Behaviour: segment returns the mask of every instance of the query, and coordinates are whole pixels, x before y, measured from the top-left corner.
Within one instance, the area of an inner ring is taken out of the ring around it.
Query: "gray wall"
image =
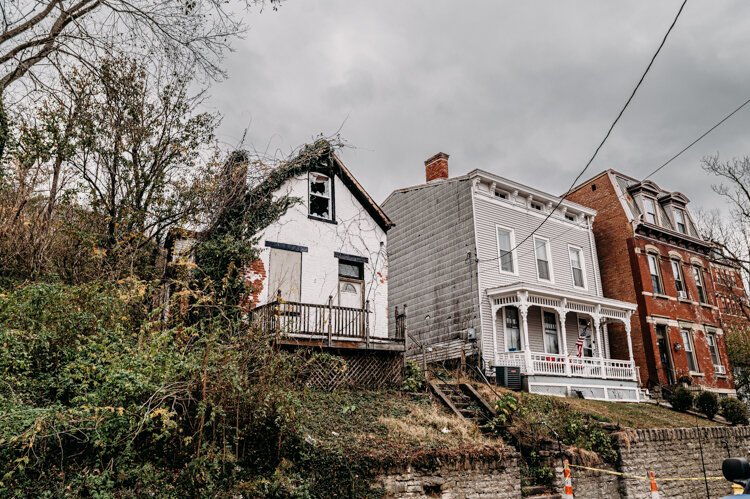
[[[492,316],[490,302],[486,295],[486,290],[521,282],[592,296],[600,296],[600,287],[597,257],[590,239],[590,230],[585,223],[575,224],[552,217],[538,230],[537,235],[550,239],[550,244],[554,285],[537,279],[533,237],[522,243],[516,251],[517,275],[500,273],[496,232],[498,224],[514,231],[517,245],[533,232],[544,219],[545,214],[536,212],[520,205],[492,198],[480,188],[475,197],[477,254],[480,261],[478,265],[482,322],[481,329],[484,359],[489,363],[493,362],[492,341]],[[569,259],[568,244],[582,248],[585,264],[587,290],[574,288]],[[530,342],[534,351],[543,351],[540,314],[536,311],[529,315]],[[504,330],[498,329],[498,348],[500,352],[505,352]],[[570,346],[575,344],[574,329],[568,331]]]
[[[455,179],[423,186],[406,192],[395,192],[381,206],[396,225],[388,234],[389,288],[389,314],[392,319],[396,306],[408,305],[408,326],[410,333],[426,344],[442,344],[440,348],[435,348],[430,356],[432,360],[458,357],[465,342],[460,339],[470,327],[478,327],[478,293],[473,260],[475,250],[472,212],[471,187],[467,180]],[[407,336],[407,355],[413,355],[417,352],[412,342]],[[393,329],[396,323],[391,319],[389,327]],[[425,322],[427,314],[432,318]]]

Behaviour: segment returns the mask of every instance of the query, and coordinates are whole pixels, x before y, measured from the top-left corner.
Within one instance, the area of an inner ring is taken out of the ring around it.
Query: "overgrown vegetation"
[[[550,486],[556,477],[546,451],[556,451],[560,448],[571,448],[581,461],[588,465],[601,462],[616,463],[617,453],[612,435],[602,427],[601,421],[589,415],[572,409],[564,402],[555,398],[527,396],[505,393],[495,401],[496,415],[486,426],[487,430],[512,442],[521,452],[523,460],[522,471],[526,484]]]
[[[301,365],[293,355],[273,351],[261,334],[231,319],[213,315],[189,326],[155,320],[141,304],[145,289],[138,281],[114,286],[94,284],[73,287],[49,284],[28,285],[9,292],[0,299],[0,368],[0,469],[4,469],[0,489],[5,494],[37,497],[71,495],[106,497],[116,495],[175,497],[212,495],[254,483],[257,476],[272,475],[287,453],[298,445],[295,427],[300,404],[292,389]]]

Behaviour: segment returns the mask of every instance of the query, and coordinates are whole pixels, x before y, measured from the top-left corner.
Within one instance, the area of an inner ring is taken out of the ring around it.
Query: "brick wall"
[[[482,498],[513,499],[521,497],[521,478],[516,455],[512,454],[504,458],[488,460],[468,457],[445,462],[433,468],[416,468],[409,466],[399,470],[391,470],[377,477],[375,487],[382,490],[385,498],[427,498],[438,497],[461,498]]]
[[[693,333],[693,342],[700,375],[692,377],[693,384],[713,389],[731,390],[733,386],[723,335],[717,336],[720,361],[728,370],[727,376],[716,375],[706,338],[706,328],[722,328],[715,296],[714,276],[710,269],[709,261],[700,253],[670,244],[635,232],[618,196],[618,192],[606,172],[582,185],[569,196],[570,200],[595,209],[598,213],[593,226],[600,263],[604,296],[637,303],[638,309],[631,319],[634,357],[643,385],[649,387],[667,383],[667,372],[661,361],[656,334],[656,322],[668,325],[666,338],[674,379],[688,373],[687,358],[680,332],[686,325]],[[660,254],[660,271],[664,294],[656,297],[653,292],[647,258],[647,250],[656,251]],[[683,268],[683,280],[688,287],[689,300],[678,300],[670,259],[675,257],[681,260]],[[610,334],[610,349],[614,358],[626,358],[625,334],[615,325]],[[709,304],[700,304],[696,298],[697,292],[691,268],[693,262],[700,263]],[[675,343],[684,348],[678,351],[674,350]]]

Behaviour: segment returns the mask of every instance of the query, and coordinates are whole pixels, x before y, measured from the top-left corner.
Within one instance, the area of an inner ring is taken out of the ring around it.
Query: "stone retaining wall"
[[[657,483],[664,499],[690,499],[707,497],[705,480],[677,481],[660,481],[660,478],[703,478],[703,461],[705,463],[707,477],[721,477],[721,462],[727,457],[748,457],[750,453],[750,427],[713,427],[705,428],[631,430],[618,433],[620,464],[617,469],[605,465],[596,467],[645,477],[650,469],[655,472]],[[572,471],[574,490],[576,497],[595,498],[649,498],[649,481],[619,477],[603,473],[574,469]],[[731,485],[726,480],[708,480],[710,498],[716,498],[731,494]],[[562,484],[562,470],[558,469],[559,477]],[[701,460],[701,446],[703,456]]]
[[[383,490],[385,498],[431,498],[438,497],[455,499],[482,498],[514,499],[521,497],[521,485],[517,454],[510,454],[505,457],[494,460],[467,458],[455,460],[429,468],[420,468],[408,466],[400,470],[390,470],[376,478],[375,487]]]

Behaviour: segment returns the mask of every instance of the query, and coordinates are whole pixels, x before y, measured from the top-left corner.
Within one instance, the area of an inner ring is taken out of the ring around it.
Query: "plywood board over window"
[[[301,294],[302,260],[302,253],[276,248],[271,248],[269,258],[269,292],[274,298],[280,292],[281,297],[286,301],[301,302]]]

